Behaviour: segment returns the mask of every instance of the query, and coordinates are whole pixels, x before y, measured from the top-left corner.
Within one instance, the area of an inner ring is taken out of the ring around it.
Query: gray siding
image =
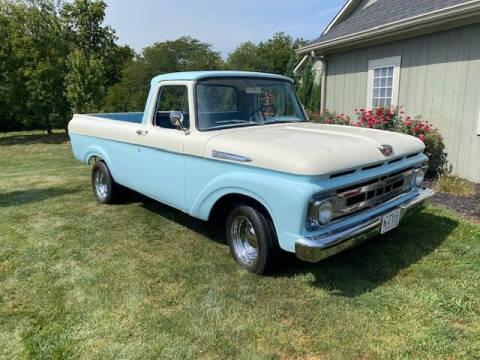
[[[445,139],[449,161],[457,175],[480,183],[480,136],[476,134],[480,105],[480,23],[452,30],[391,43],[327,56],[327,93],[326,104],[328,109],[340,111],[353,115],[353,108],[366,107],[367,72],[369,60],[401,55],[402,59],[400,75],[399,104],[403,105],[406,112],[412,116],[421,115],[424,120],[429,120],[439,128]]]

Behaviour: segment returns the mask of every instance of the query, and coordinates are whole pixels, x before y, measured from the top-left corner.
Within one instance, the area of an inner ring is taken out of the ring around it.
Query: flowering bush
[[[443,142],[443,138],[437,129],[431,125],[427,119],[424,123],[419,115],[413,119],[405,114],[401,107],[396,106],[392,107],[378,107],[371,110],[367,110],[362,108],[354,110],[356,117],[354,122],[349,117],[342,113],[332,112],[325,109],[322,114],[316,113],[309,114],[311,120],[315,122],[327,124],[346,125],[392,131],[408,134],[416,137],[425,143],[425,154],[430,158],[429,172],[433,174],[441,173],[445,171],[446,161],[445,147]]]
[[[329,112],[328,110],[321,113],[316,112],[314,113],[309,113],[309,118],[315,122],[328,124],[343,125],[351,125],[351,118],[348,116],[343,115],[345,114],[334,112]]]

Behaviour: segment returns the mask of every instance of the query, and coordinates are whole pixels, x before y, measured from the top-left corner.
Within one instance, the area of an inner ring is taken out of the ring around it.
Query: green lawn
[[[0,135],[0,358],[47,359],[51,358],[114,359],[226,359],[358,359],[469,359],[480,358],[480,225],[462,219],[450,212],[432,206],[406,219],[402,226],[390,234],[317,264],[305,264],[290,257],[281,271],[271,277],[258,277],[241,270],[233,261],[220,231],[158,203],[133,194],[122,205],[100,206],[91,193],[89,168],[74,159],[64,134],[11,133]]]

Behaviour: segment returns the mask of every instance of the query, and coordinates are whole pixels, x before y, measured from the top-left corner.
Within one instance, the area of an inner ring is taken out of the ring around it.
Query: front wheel
[[[103,161],[100,161],[95,163],[92,169],[92,186],[94,194],[98,201],[103,204],[111,204],[115,201],[118,196],[118,192],[119,190],[117,184],[115,183],[107,166]]]
[[[226,233],[228,242],[233,258],[244,268],[249,271],[260,275],[272,270],[275,264],[276,246],[276,238],[272,223],[266,216],[256,209],[247,205],[237,205],[233,209],[228,218],[226,224]]]

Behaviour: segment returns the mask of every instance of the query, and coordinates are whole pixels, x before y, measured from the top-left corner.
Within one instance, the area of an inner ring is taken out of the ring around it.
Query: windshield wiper
[[[301,120],[299,119],[297,120],[296,118],[295,120],[291,119],[276,119],[278,120],[264,121],[262,124],[266,125],[271,124],[288,123],[294,123],[301,122]]]

